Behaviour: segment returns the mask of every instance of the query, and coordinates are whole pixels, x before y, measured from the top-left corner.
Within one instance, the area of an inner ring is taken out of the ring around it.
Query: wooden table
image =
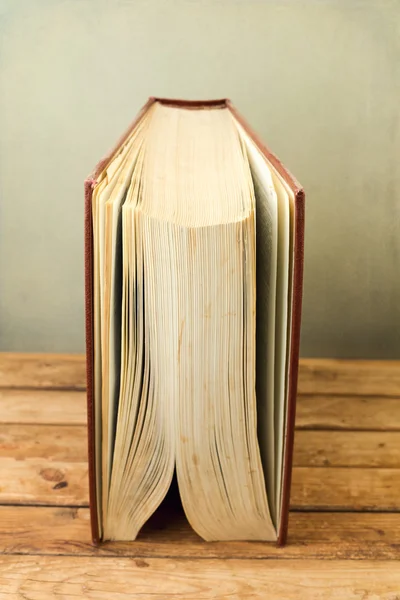
[[[99,600],[143,599],[162,600],[172,596],[184,600],[233,599],[371,599],[400,600],[400,391],[400,362],[343,361],[306,359],[301,361],[289,543],[283,550],[263,543],[205,543],[191,531],[180,513],[175,514],[168,525],[156,515],[135,543],[109,543],[95,549],[90,542],[86,453],[85,369],[83,356],[2,354],[0,358],[0,599],[36,600],[89,598]]]

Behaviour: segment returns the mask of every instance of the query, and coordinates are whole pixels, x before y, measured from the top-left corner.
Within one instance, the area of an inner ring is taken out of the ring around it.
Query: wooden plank
[[[400,514],[380,513],[291,513],[288,544],[283,548],[277,548],[275,544],[256,542],[225,542],[211,543],[205,542],[193,532],[181,511],[159,511],[146,525],[135,542],[108,542],[96,547],[90,541],[89,508],[6,506],[0,509],[0,554],[30,554],[96,556],[118,556],[210,558],[279,558],[283,560],[294,559],[374,559],[400,560]]]
[[[375,397],[308,396],[299,396],[297,405],[296,425],[297,429],[350,430],[400,431],[400,400],[391,398]],[[86,425],[86,392],[70,391],[0,389],[0,423],[53,424],[69,424]]]
[[[178,597],[188,600],[256,599],[265,600],[267,589],[276,600],[322,600],[336,598],[349,598],[361,600],[380,598],[395,599],[398,595],[400,583],[400,563],[377,561],[331,561],[323,563],[314,560],[298,561],[286,561],[270,560],[261,562],[248,560],[202,560],[162,558],[142,559],[106,557],[4,556],[0,558],[0,587],[3,599],[28,598],[32,600],[48,600],[58,597],[68,600],[75,598],[106,600],[110,598],[137,600],[150,597],[154,600],[163,600],[167,597]]]
[[[309,431],[297,430],[295,437],[294,466],[307,467],[367,467],[400,468],[400,432],[368,432],[328,431]]]
[[[86,392],[67,391],[0,389],[0,423],[39,424],[55,424],[86,425],[87,420],[86,413]]]
[[[360,395],[391,396],[400,397],[400,361],[325,359],[303,358],[300,362],[298,393],[303,394],[316,394],[329,395],[333,394],[354,395]]]
[[[332,394],[391,396],[400,397],[400,361],[377,361],[355,360],[323,359],[306,358],[300,360],[299,385],[299,394],[317,394],[328,395]],[[7,388],[76,389],[81,390],[85,389],[86,384],[84,355],[0,353],[0,387]]]
[[[294,467],[291,500],[292,508],[303,510],[379,510],[400,511],[400,469],[362,468],[349,468],[331,467],[325,468],[303,467]],[[2,477],[0,488],[0,504],[30,504],[84,506],[88,506],[87,475],[87,463],[52,461],[42,458],[35,458],[23,460],[0,457],[0,470]]]
[[[400,431],[400,399],[378,397],[324,396],[298,396],[296,416],[296,427],[300,429],[327,429],[350,430]]]
[[[0,457],[0,471],[1,475],[0,486],[0,504],[30,504],[88,506],[87,476],[87,463],[55,461],[42,458],[29,458],[22,460],[10,457]]]
[[[70,505],[75,506],[88,506],[88,477],[86,428],[82,426],[42,425],[23,425],[1,424],[0,429],[0,504]]]
[[[0,424],[0,457],[6,457],[21,461],[34,458],[43,458],[49,461],[61,461],[71,463],[79,462],[83,463],[87,461],[87,438],[86,427],[82,426],[54,425],[32,425]]]
[[[348,468],[332,467],[328,468],[296,467],[293,470],[291,498],[291,508],[306,510],[383,510],[396,511],[400,510],[400,469],[360,468]]]
[[[9,353],[0,353],[0,388],[28,388],[51,389],[69,389],[82,390],[86,389],[85,356],[80,354],[31,354]]]

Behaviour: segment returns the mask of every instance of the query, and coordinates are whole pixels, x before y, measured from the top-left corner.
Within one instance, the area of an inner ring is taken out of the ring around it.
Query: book
[[[293,448],[301,311],[304,234],[304,190],[273,154],[262,144],[229,100],[191,101],[150,98],[126,133],[85,182],[85,271],[88,421],[91,520],[93,540],[134,540],[166,495],[175,476],[183,508],[191,527],[205,540],[262,540],[286,543]]]

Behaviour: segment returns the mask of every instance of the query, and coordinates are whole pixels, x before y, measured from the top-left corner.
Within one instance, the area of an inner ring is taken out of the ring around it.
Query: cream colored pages
[[[118,417],[108,513],[105,520],[105,534],[108,539],[134,539],[140,529],[161,502],[170,485],[174,469],[175,449],[174,431],[175,425],[173,406],[174,397],[168,384],[172,380],[168,362],[163,356],[163,349],[170,353],[176,340],[173,316],[167,312],[166,301],[170,295],[169,288],[174,280],[173,273],[166,269],[168,252],[165,223],[153,219],[143,211],[145,158],[149,151],[147,140],[134,171],[128,197],[123,209],[123,242],[124,284],[122,314],[122,354],[120,403]],[[164,246],[160,246],[160,240],[164,239]]]
[[[277,310],[277,321],[280,325],[282,334],[277,337],[277,355],[281,357],[281,363],[285,362],[285,369],[280,371],[280,376],[276,372],[275,377],[279,377],[278,381],[279,391],[276,396],[281,397],[284,389],[284,403],[278,402],[278,407],[275,414],[275,430],[279,433],[276,437],[277,445],[282,451],[276,453],[276,474],[277,482],[276,489],[277,523],[280,523],[281,511],[284,457],[286,450],[288,390],[288,382],[291,339],[293,287],[294,239],[295,232],[294,225],[295,198],[293,191],[272,164],[268,163],[279,201],[278,206],[278,243],[280,258],[278,265],[277,296],[276,300]]]
[[[288,205],[287,214],[289,234],[289,242],[287,250],[288,254],[288,262],[289,266],[287,284],[287,318],[286,322],[287,328],[286,358],[285,381],[285,398],[283,414],[283,451],[280,459],[281,463],[278,475],[280,478],[280,483],[277,489],[278,496],[278,513],[280,518],[281,511],[283,474],[283,467],[285,458],[287,430],[287,413],[289,386],[289,376],[290,356],[291,342],[292,320],[293,288],[294,245],[295,231],[295,199],[294,192],[276,170],[272,166],[271,171],[275,182],[275,177],[279,181],[285,192],[285,196],[288,200]]]
[[[151,110],[143,116],[130,137],[129,148],[116,174],[116,182],[108,199],[105,204],[105,215],[104,234],[105,244],[104,255],[102,329],[102,370],[104,374],[102,387],[103,435],[103,441],[102,448],[105,473],[103,481],[104,501],[107,502],[113,454],[120,384],[121,352],[121,312],[122,290],[122,208],[132,176],[143,142],[148,121],[151,115]]]
[[[256,435],[255,374],[255,260],[254,193],[248,165],[228,111],[201,111],[201,114],[183,110],[180,116],[178,152],[179,177],[177,202],[182,212],[182,222],[187,228],[185,236],[179,236],[178,269],[179,374],[177,455],[176,464],[179,487],[186,514],[194,529],[205,539],[275,539],[276,534],[271,522]],[[200,133],[194,136],[197,125]]]
[[[288,399],[287,378],[289,342],[288,335],[288,320],[290,316],[289,303],[289,273],[291,269],[290,245],[291,241],[290,210],[290,201],[286,185],[273,167],[266,160],[241,126],[236,124],[245,142],[251,165],[258,165],[258,171],[252,166],[253,178],[262,184],[256,187],[257,208],[258,226],[257,251],[259,255],[257,262],[258,270],[257,274],[258,298],[257,316],[258,332],[262,333],[265,327],[269,334],[267,343],[268,353],[263,346],[263,338],[259,336],[257,342],[257,350],[260,361],[256,363],[259,375],[257,394],[261,393],[262,397],[258,396],[259,420],[259,440],[262,449],[268,439],[269,447],[264,449],[270,461],[262,463],[267,470],[268,494],[272,514],[277,528],[280,521],[283,459],[285,448],[286,408]],[[272,294],[265,288],[264,277],[270,273],[268,256],[270,252],[271,222],[267,191],[273,189],[277,212],[277,218],[274,243],[276,247],[276,283]],[[266,406],[270,409],[266,419],[262,419],[264,391],[261,378],[263,372],[262,363],[266,354],[273,365],[267,363],[265,374],[268,387]],[[270,485],[271,462],[273,466],[273,486]],[[268,400],[272,390],[273,397],[273,411]],[[274,320],[269,316],[265,322],[268,313],[274,313]],[[274,372],[272,379],[273,385],[271,389],[271,367]],[[272,441],[270,431],[272,425],[274,432]],[[273,444],[273,458],[271,458],[271,444]],[[276,335],[272,344],[273,330]],[[270,303],[274,304],[275,310],[271,309]],[[271,426],[271,412],[273,414]]]
[[[103,424],[102,389],[103,381],[102,358],[102,316],[104,257],[104,236],[105,204],[112,191],[116,181],[115,175],[121,164],[128,149],[126,144],[98,178],[98,182],[93,191],[92,202],[93,234],[93,314],[94,374],[94,380],[95,432],[96,493],[97,499],[97,511],[100,516],[99,520],[100,536],[102,532],[102,512],[103,502],[106,495],[104,491],[103,480],[105,466],[102,462],[102,440]]]
[[[112,446],[109,442],[110,438],[109,423],[108,381],[114,377],[115,364],[112,360],[111,368],[105,367],[105,361],[109,351],[106,342],[108,332],[105,326],[105,307],[109,302],[108,297],[105,302],[105,273],[114,263],[109,256],[105,259],[106,249],[106,206],[110,199],[120,197],[126,184],[125,177],[128,165],[132,164],[132,150],[137,134],[137,127],[130,135],[101,174],[97,177],[97,184],[93,190],[92,203],[93,233],[93,260],[94,264],[93,275],[94,303],[94,389],[95,421],[95,453],[97,498],[100,530],[102,536],[102,515],[105,503],[107,502],[110,461],[110,450]],[[113,251],[115,254],[115,243],[111,243]],[[107,395],[102,393],[107,388]]]
[[[276,341],[275,350],[276,354],[275,371],[275,399],[276,397],[274,422],[276,451],[275,458],[276,480],[275,500],[276,504],[276,522],[280,523],[282,483],[282,474],[284,450],[285,419],[287,402],[287,374],[289,342],[288,337],[288,318],[289,308],[288,304],[289,280],[290,214],[289,197],[284,187],[273,171],[271,171],[275,189],[277,190],[278,204],[278,270],[276,296]]]
[[[276,532],[271,521],[257,435],[257,414],[255,392],[255,235],[254,190],[247,158],[228,110],[183,110],[157,105],[151,117],[141,156],[133,171],[131,185],[123,209],[123,275],[121,385],[109,500],[105,517],[105,539],[134,539],[144,523],[160,503],[168,490],[175,466],[184,509],[193,528],[205,539],[276,539]]]
[[[183,507],[193,529],[206,540],[276,540],[279,523],[282,461],[284,446],[287,357],[290,224],[287,192],[252,142],[242,132],[227,108],[193,110],[154,104],[101,176],[93,194],[94,253],[95,378],[96,443],[98,495],[102,500],[99,512],[103,539],[133,540],[167,494],[175,469]]]
[[[270,508],[273,520],[276,524],[277,510],[275,498],[276,492],[276,472],[275,463],[277,450],[275,440],[280,434],[275,428],[277,383],[275,376],[278,364],[275,349],[279,334],[276,330],[279,320],[276,316],[277,308],[276,303],[278,256],[278,202],[270,171],[266,167],[265,162],[255,147],[246,140],[246,145],[254,186],[256,202],[257,294],[256,370],[257,369],[256,385],[259,440],[261,455],[265,473]]]

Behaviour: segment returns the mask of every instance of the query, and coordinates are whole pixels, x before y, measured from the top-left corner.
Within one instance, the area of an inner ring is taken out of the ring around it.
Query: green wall
[[[373,357],[400,358],[400,9],[399,1],[295,1],[289,2],[172,0],[168,1],[88,0],[3,0],[0,4],[0,350],[83,352],[83,180],[103,153],[111,146],[149,95],[196,98],[229,96],[270,146],[304,185],[307,195],[305,290],[302,339],[303,356]]]

